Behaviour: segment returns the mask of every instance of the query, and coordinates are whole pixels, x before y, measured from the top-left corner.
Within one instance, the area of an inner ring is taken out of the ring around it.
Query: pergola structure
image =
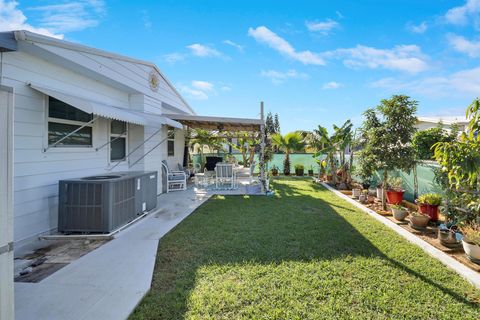
[[[224,132],[229,132],[228,138],[235,137],[234,133],[243,132],[260,132],[260,155],[259,159],[260,171],[260,180],[262,187],[262,191],[265,191],[266,187],[265,182],[265,165],[264,161],[265,141],[264,105],[261,101],[260,110],[260,119],[235,118],[221,117],[203,116],[184,114],[170,114],[164,115],[168,118],[176,121],[190,128],[195,129],[215,130],[219,133],[218,138],[222,138],[221,133]]]

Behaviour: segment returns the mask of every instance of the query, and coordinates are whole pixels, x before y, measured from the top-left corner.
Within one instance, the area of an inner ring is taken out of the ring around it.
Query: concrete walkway
[[[15,311],[16,319],[54,320],[59,319],[126,319],[150,288],[159,239],[179,223],[210,197],[213,192],[204,192],[190,188],[186,191],[169,193],[158,197],[158,210],[124,230],[118,233],[113,240],[66,266],[39,283],[15,283]]]

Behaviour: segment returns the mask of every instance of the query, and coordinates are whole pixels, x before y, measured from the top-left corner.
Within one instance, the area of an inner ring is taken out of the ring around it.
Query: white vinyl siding
[[[52,148],[43,153],[44,148],[48,147],[47,113],[48,97],[30,88],[27,83],[39,83],[46,87],[66,92],[82,97],[120,108],[143,110],[158,114],[162,113],[162,100],[179,108],[185,108],[171,90],[166,87],[160,87],[158,93],[150,92],[148,87],[148,81],[144,79],[142,91],[135,92],[120,89],[80,72],[68,69],[57,64],[57,60],[40,58],[22,51],[23,44],[18,46],[20,51],[3,53],[3,83],[14,88],[15,94],[14,133],[15,144],[14,149],[14,242],[19,246],[34,239],[39,235],[55,231],[57,227],[58,187],[58,180],[109,173],[112,166],[119,162],[110,162],[110,119],[100,118],[92,124],[92,147],[72,147]],[[183,161],[183,130],[176,130],[175,145],[175,156],[168,159],[164,145],[160,145],[137,164],[129,168],[127,161],[122,161],[114,171],[139,170],[153,170],[159,173],[158,193],[162,192],[161,161],[167,159],[173,168]],[[130,151],[138,146],[160,128],[128,124],[128,134],[126,138],[126,150]],[[167,129],[165,125],[158,134],[135,152],[127,159],[133,162],[167,136]],[[139,71],[128,71],[119,65],[117,73],[124,73],[120,81],[128,81],[129,72],[135,72],[139,75],[147,75],[147,68],[127,62],[119,64],[129,64],[128,68]],[[91,55],[83,54],[85,63],[92,60]],[[98,61],[99,71],[114,66],[103,67]],[[95,149],[105,144],[107,146],[96,151]],[[143,94],[149,90],[149,97]],[[68,67],[75,64],[69,63]]]

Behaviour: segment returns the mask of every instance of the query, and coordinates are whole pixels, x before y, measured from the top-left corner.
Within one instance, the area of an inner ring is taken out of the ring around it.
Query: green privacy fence
[[[435,169],[439,167],[435,162],[428,161],[424,161],[417,163],[416,168],[417,173],[418,189],[418,195],[426,193],[436,193],[443,194],[444,192],[440,186],[435,182]],[[413,169],[410,173],[402,172],[390,172],[390,175],[394,176],[398,176],[402,178],[403,182],[403,186],[405,190],[404,199],[410,201],[414,201],[414,172]],[[377,172],[373,178],[376,183],[382,180],[382,176],[381,172]]]
[[[312,153],[297,153],[293,154],[290,154],[291,172],[294,172],[294,166],[298,164],[304,165],[305,172],[311,168],[313,169],[316,174],[318,174],[319,166],[316,162],[314,158]],[[268,168],[271,169],[274,165],[279,168],[279,172],[283,172],[283,162],[286,155],[278,153],[279,154],[273,154],[272,160],[268,162]],[[200,156],[200,154],[192,155],[193,163],[200,163]],[[232,154],[238,161],[242,161],[242,154]],[[222,153],[218,153],[219,156],[225,157],[228,154]],[[217,156],[217,154],[206,154],[203,156]],[[255,157],[255,160],[258,165],[258,153]],[[258,166],[254,169],[257,174],[259,170]],[[320,156],[318,159],[324,158],[324,156]]]
[[[437,163],[424,161],[417,164],[418,195],[426,193],[438,193],[443,194],[443,191],[439,185],[435,183],[434,179],[435,175],[433,170],[438,167]],[[311,168],[313,169],[315,174],[318,174],[319,167],[311,153],[296,153],[290,155],[291,168],[291,172],[294,172],[294,166],[297,164],[302,164],[305,168],[305,172]],[[402,178],[405,191],[404,199],[411,201],[414,201],[414,180],[413,171],[409,173],[403,172],[397,172],[389,173],[393,176],[399,176]],[[274,154],[271,161],[267,164],[270,170],[274,165],[279,168],[279,172],[283,172],[283,162],[285,155],[283,154]],[[382,180],[381,173],[377,172],[373,178],[373,180],[377,183]],[[193,163],[200,163],[200,155],[192,155]],[[242,154],[232,154],[240,161],[242,161]],[[217,154],[207,154],[204,156],[217,156]],[[255,155],[255,160],[258,165],[258,155]],[[218,155],[224,157],[228,154],[222,153]],[[257,165],[255,171],[257,174],[259,170]],[[322,159],[326,156],[321,156],[317,159]]]

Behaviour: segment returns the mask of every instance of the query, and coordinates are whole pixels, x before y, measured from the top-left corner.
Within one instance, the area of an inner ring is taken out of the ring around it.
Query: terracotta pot
[[[387,198],[387,202],[390,204],[399,204],[402,202],[403,198],[404,191],[388,190],[386,192]]]
[[[467,257],[468,257],[473,261],[477,263],[480,263],[480,246],[477,245],[472,243],[466,242],[464,238],[462,241],[463,248]]]
[[[271,172],[273,176],[277,176],[278,174],[278,170],[276,170],[272,169]]]
[[[425,215],[420,215],[422,216],[410,216],[410,221],[412,225],[412,227],[417,228],[426,228],[430,219],[430,217]]]
[[[394,219],[398,221],[404,221],[405,219],[408,215],[408,211],[403,209],[397,209],[393,208],[391,209]]]
[[[427,204],[421,203],[417,203],[418,208],[419,212],[424,213],[422,214],[427,214]]]
[[[308,174],[309,176],[313,176],[314,173],[313,170],[308,170]]]
[[[438,221],[438,205],[433,205],[427,204],[426,207],[426,213],[430,218],[431,221]]]
[[[303,176],[304,174],[304,169],[295,169],[295,172],[296,176]]]

